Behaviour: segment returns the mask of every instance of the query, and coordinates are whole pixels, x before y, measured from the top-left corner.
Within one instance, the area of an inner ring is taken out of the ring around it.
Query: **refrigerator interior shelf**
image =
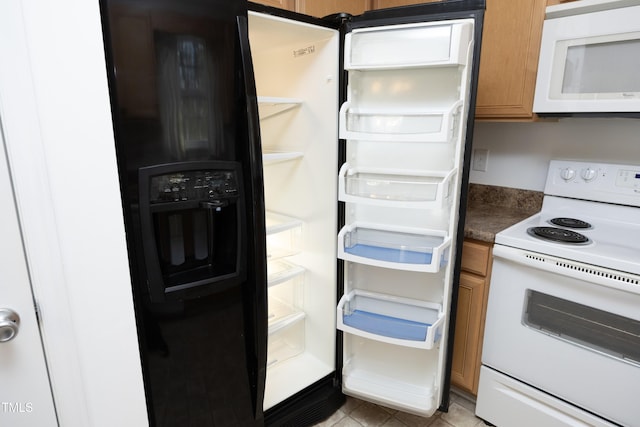
[[[267,212],[265,217],[266,223],[267,245],[267,256],[268,260],[274,260],[299,253],[301,244],[302,225],[302,221],[298,219],[271,212]]]
[[[258,107],[260,120],[262,120],[300,106],[303,102],[299,99],[293,98],[271,97],[258,96]]]
[[[277,299],[273,298],[269,298],[268,309],[268,320],[269,334],[273,334],[292,325],[304,320],[305,314],[302,310]]]
[[[441,339],[444,320],[441,304],[405,298],[359,290],[354,290],[342,296],[337,308],[337,328],[345,332],[387,343],[425,349],[431,349]]]
[[[304,153],[296,151],[288,152],[269,152],[265,151],[263,154],[263,164],[267,165],[300,159],[304,156]]]
[[[458,170],[456,168],[447,172],[437,171],[424,171],[374,168],[353,167],[348,163],[344,163],[341,168],[339,174],[339,200],[346,202],[404,207],[441,208],[450,195],[452,180]]]
[[[272,235],[284,232],[289,230],[301,228],[302,224],[302,221],[298,219],[277,213],[267,211],[265,217],[266,223],[267,235]]]
[[[338,257],[343,260],[387,268],[421,272],[438,272],[447,262],[444,251],[450,246],[451,238],[443,231],[363,223],[357,222],[345,225],[338,234]]]
[[[296,316],[292,316],[283,320],[276,325],[269,327],[268,339],[267,362],[267,368],[271,367],[283,361],[299,355],[304,352],[305,347],[304,322],[305,317],[304,313],[300,313]]]
[[[345,37],[345,50],[344,69],[372,69],[445,66],[464,66],[467,62],[467,51],[471,40],[473,27],[472,20],[458,20],[444,24],[440,23],[427,23],[396,25],[374,28],[355,29]]]
[[[303,275],[305,271],[303,267],[281,260],[267,262],[268,280],[268,287],[276,286]]]
[[[426,142],[450,142],[461,114],[463,102],[459,100],[445,107],[429,109],[411,109],[394,111],[390,109],[358,107],[352,105],[351,101],[347,101],[340,107],[340,137],[344,139],[353,139],[379,141],[391,141],[396,140]]]
[[[394,377],[385,375],[379,371],[375,372],[357,368],[348,363],[343,368],[343,390],[346,394],[400,409],[405,411],[423,416],[430,416],[436,411],[436,390],[433,385],[418,386],[405,383]]]

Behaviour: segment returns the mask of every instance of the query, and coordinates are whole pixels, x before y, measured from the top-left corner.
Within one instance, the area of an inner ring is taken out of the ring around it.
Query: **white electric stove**
[[[550,164],[541,211],[496,235],[492,275],[484,336],[481,373],[476,410],[478,416],[500,427],[555,426],[640,426],[640,406],[636,403],[640,392],[640,166],[553,160]]]
[[[563,161],[554,161],[550,163],[542,209],[539,213],[497,234],[495,243],[554,255],[578,261],[640,275],[640,166],[630,166]],[[533,236],[527,231],[534,227],[544,227],[540,232],[542,236]]]

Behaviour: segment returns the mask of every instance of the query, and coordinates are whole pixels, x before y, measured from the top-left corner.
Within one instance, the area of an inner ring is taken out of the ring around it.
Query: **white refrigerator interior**
[[[335,371],[336,348],[335,327],[336,287],[337,171],[338,48],[339,38],[338,31],[257,13],[249,12],[249,34],[257,88],[263,153],[266,207],[268,267],[268,308],[269,322],[267,370],[264,410],[268,409]]]
[[[346,160],[339,172],[339,199],[345,203],[345,224],[338,236],[338,257],[345,261],[344,293],[337,307],[337,325],[344,333],[343,393],[425,417],[432,415],[440,404],[446,360],[448,314],[451,302],[455,246],[466,125],[473,32],[473,20],[449,21],[355,29],[346,35],[344,66],[348,73],[347,99],[340,108],[340,137],[347,141]]]

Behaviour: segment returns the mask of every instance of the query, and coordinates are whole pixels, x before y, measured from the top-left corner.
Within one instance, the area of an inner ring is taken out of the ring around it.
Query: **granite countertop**
[[[464,233],[464,237],[494,244],[496,234],[514,224],[540,211],[542,205],[543,193],[541,192],[504,187],[475,184],[470,184],[468,198]]]

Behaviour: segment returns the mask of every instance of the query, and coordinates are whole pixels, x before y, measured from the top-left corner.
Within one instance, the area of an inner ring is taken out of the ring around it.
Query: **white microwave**
[[[581,0],[547,7],[543,29],[533,110],[540,115],[589,114],[640,115],[640,0]]]

